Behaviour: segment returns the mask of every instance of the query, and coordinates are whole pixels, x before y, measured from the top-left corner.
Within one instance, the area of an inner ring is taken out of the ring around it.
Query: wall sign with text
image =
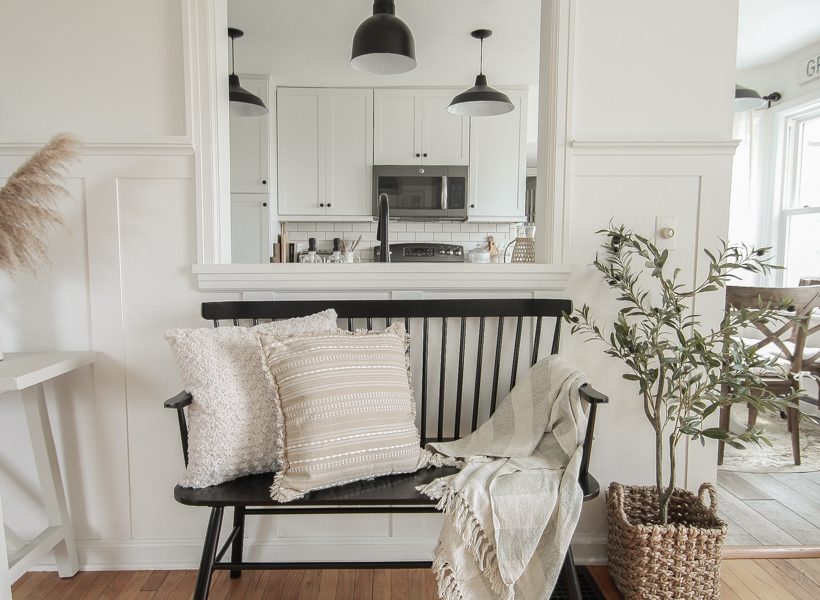
[[[798,83],[803,84],[816,79],[820,78],[820,53],[817,54],[807,59],[802,60],[798,66]]]

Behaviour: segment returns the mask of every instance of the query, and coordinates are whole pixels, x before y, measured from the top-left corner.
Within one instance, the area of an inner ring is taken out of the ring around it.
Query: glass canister
[[[333,250],[331,255],[326,262],[334,264],[342,264],[346,262],[342,255],[342,243],[340,238],[333,238]]]
[[[511,262],[516,263],[534,263],[536,258],[535,236],[536,226],[528,223],[517,226],[517,237],[513,242],[513,246]]]
[[[316,238],[309,238],[308,253],[301,257],[301,262],[313,264],[318,263],[324,262],[322,258],[317,255],[317,243]]]
[[[484,244],[478,243],[475,247],[468,252],[468,262],[471,263],[486,264],[491,262],[490,250]]]

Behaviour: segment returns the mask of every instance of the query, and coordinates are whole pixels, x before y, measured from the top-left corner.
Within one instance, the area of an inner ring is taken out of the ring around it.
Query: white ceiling
[[[739,17],[737,59],[737,70],[752,68],[777,61],[798,50],[820,40],[820,0],[739,0]]]
[[[536,84],[538,79],[540,0],[396,0],[396,15],[407,23],[414,35],[418,67],[409,73],[391,76],[376,76],[355,71],[349,65],[352,37],[358,25],[372,13],[372,0],[228,0],[229,25],[243,30],[246,36],[236,41],[236,69],[237,73],[270,74],[274,83],[287,85],[352,86],[452,85],[469,87],[478,73],[479,43],[468,34],[479,27],[493,29],[493,36],[485,41],[485,69],[490,85]]]

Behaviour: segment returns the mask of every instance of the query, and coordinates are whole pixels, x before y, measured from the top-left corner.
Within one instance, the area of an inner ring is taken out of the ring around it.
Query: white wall
[[[181,4],[174,0],[143,0],[139,2],[84,0],[77,2],[50,2],[43,0],[5,0],[0,7],[0,78],[5,92],[0,95],[0,140],[45,140],[56,131],[69,130],[90,139],[133,137],[185,136],[185,119],[182,23]]]
[[[92,348],[100,354],[97,365],[58,383],[53,403],[60,452],[85,564],[93,567],[194,565],[207,513],[175,504],[170,492],[182,469],[174,417],[161,408],[161,401],[179,390],[180,384],[161,333],[168,327],[200,326],[199,302],[239,295],[200,293],[189,269],[197,252],[192,145],[177,138],[184,128],[181,54],[169,51],[181,41],[177,2],[74,2],[57,17],[45,16],[44,1],[4,3],[2,40],[39,39],[38,53],[12,52],[17,80],[41,90],[61,81],[61,93],[44,94],[38,102],[23,102],[9,86],[0,91],[4,144],[0,144],[0,177],[5,177],[52,131],[68,129],[121,142],[112,147],[92,146],[69,178],[74,202],[66,205],[69,229],[54,236],[53,267],[38,278],[0,279],[0,326],[7,351],[47,348]],[[656,214],[679,217],[678,260],[692,276],[700,268],[693,249],[726,233],[730,160],[720,145],[730,138],[734,50],[736,2],[685,2],[583,0],[577,2],[572,126],[576,140],[609,140],[609,146],[573,148],[569,238],[571,260],[579,266],[567,294],[577,301],[590,300],[605,315],[600,284],[587,268],[597,244],[590,231],[612,219],[649,232]],[[271,540],[270,553],[298,558],[320,557],[334,548],[361,556],[401,557],[425,555],[436,532],[436,520],[349,516],[310,520],[298,516],[251,531],[251,536]],[[602,411],[593,468],[601,481],[647,482],[652,474],[650,446],[634,442],[648,436],[632,387],[620,381],[617,365],[603,359],[600,348],[564,338],[569,353],[613,399]],[[19,401],[11,394],[0,405],[0,480],[11,525],[30,535],[41,521]],[[90,33],[91,26],[107,32],[99,47],[115,66],[135,60],[125,68],[94,70],[98,84],[93,101],[67,83],[85,73],[89,45],[65,43],[66,30]],[[601,500],[587,508],[576,540],[598,544],[591,548],[599,560],[604,532]],[[686,483],[691,486],[714,475],[714,455],[706,453],[690,460]],[[697,90],[696,101],[680,100],[670,106],[666,92],[674,82],[676,89]],[[133,145],[135,136],[151,136],[154,146]],[[620,143],[638,138],[658,142],[646,147]],[[676,73],[659,70],[661,65],[676,65]],[[719,301],[700,308],[716,312]],[[686,145],[693,139],[715,144]]]
[[[736,79],[738,84],[756,90],[763,96],[775,91],[781,93],[782,97],[781,103],[790,102],[810,94],[820,92],[820,77],[806,83],[799,83],[798,72],[804,65],[804,61],[812,57],[820,56],[820,40],[780,60],[759,67],[737,71]]]
[[[574,81],[570,102],[572,146],[567,258],[577,269],[566,294],[577,304],[588,302],[603,323],[611,323],[618,307],[613,295],[605,292],[597,271],[589,267],[602,240],[592,234],[613,220],[651,237],[657,234],[656,217],[676,217],[676,247],[669,260],[683,268],[684,280],[691,282],[705,274],[702,247],[714,247],[727,232],[732,153],[732,109],[737,1],[694,0],[689,2],[584,0],[575,2]],[[600,345],[567,338],[564,345],[568,355],[592,376],[595,383],[610,395],[611,404],[602,410],[591,469],[605,487],[611,481],[654,484],[654,455],[650,429],[640,409],[637,386],[620,379],[624,370],[618,361],[604,357]],[[688,461],[679,462],[679,483],[695,490],[704,481],[714,480],[716,470],[715,445],[691,444]],[[604,543],[604,507],[602,498],[584,511],[578,535],[590,542]],[[711,321],[721,313],[723,300],[719,294],[695,307]]]

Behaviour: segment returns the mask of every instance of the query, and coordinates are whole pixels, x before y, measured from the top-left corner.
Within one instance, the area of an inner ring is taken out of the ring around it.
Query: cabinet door
[[[269,242],[270,220],[267,194],[231,194],[231,254],[233,263],[252,264],[269,262],[272,249]]]
[[[373,91],[365,89],[327,89],[326,104],[327,138],[325,200],[327,216],[372,216],[373,115]]]
[[[269,173],[269,132],[270,114],[256,117],[238,117],[231,115],[229,120],[230,132],[230,157],[231,169],[230,174],[231,192],[236,193],[264,193],[268,191]],[[252,76],[242,75],[241,80],[242,86],[261,98],[266,105],[271,106],[268,100],[269,78],[265,76]]]
[[[374,139],[375,164],[386,165],[398,165],[419,164],[421,159],[422,113],[422,94],[420,90],[388,89],[376,89],[374,95]]]
[[[464,90],[450,89],[425,89],[423,93],[423,110],[422,163],[432,165],[469,165],[469,143],[470,121],[469,117],[454,115],[447,112],[447,108],[455,95]]]
[[[526,133],[527,100],[525,92],[506,91],[516,109],[504,115],[471,118],[470,144],[469,191],[468,197],[470,205],[469,216],[471,220],[523,221],[525,211]]]
[[[280,215],[324,215],[325,191],[324,187],[326,142],[325,135],[324,91],[315,89],[280,88],[277,92],[277,169],[278,211]]]

